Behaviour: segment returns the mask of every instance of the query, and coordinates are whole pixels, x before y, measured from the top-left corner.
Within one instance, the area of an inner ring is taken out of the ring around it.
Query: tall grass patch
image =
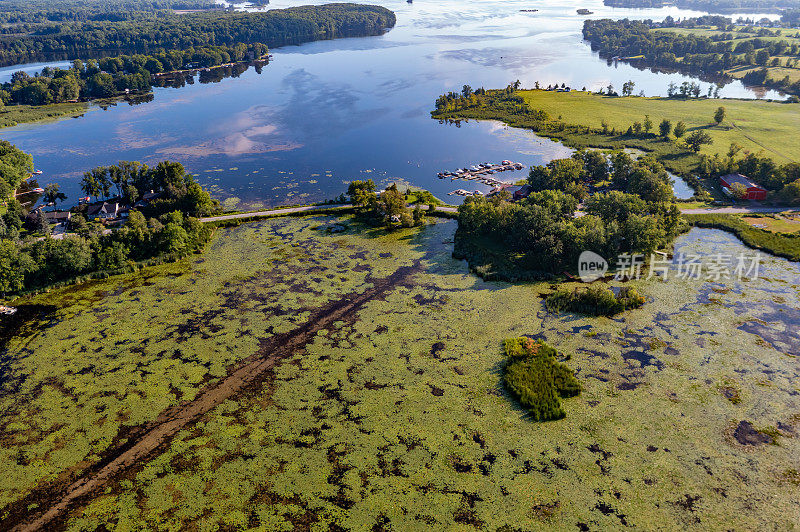
[[[546,421],[560,419],[566,415],[561,403],[561,399],[575,396],[580,393],[581,387],[570,368],[564,364],[557,362],[557,351],[545,343],[525,338],[506,339],[502,347],[507,358],[504,370],[504,383],[509,392],[527,409],[535,421]]]
[[[642,307],[646,299],[631,287],[622,287],[616,295],[611,289],[603,284],[595,287],[578,287],[571,290],[567,288],[561,288],[545,298],[545,304],[548,310],[555,313],[566,312],[573,312],[591,316],[612,316],[630,309]]]

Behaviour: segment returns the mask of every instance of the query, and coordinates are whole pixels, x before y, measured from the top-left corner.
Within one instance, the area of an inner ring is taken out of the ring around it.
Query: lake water
[[[529,167],[571,153],[560,144],[491,122],[443,125],[428,116],[437,95],[466,85],[498,88],[518,79],[526,86],[564,82],[573,87],[595,89],[611,84],[618,88],[630,78],[646,95],[664,95],[669,83],[693,79],[675,74],[654,73],[621,64],[609,66],[581,40],[582,17],[576,14],[577,7],[593,10],[592,18],[639,18],[690,17],[702,13],[671,8],[635,10],[604,7],[601,1],[486,0],[473,2],[388,0],[371,2],[383,5],[397,13],[397,26],[383,36],[318,42],[273,50],[274,60],[259,73],[252,68],[239,77],[214,83],[155,89],[154,101],[134,106],[123,103],[105,110],[94,107],[85,117],[3,130],[0,137],[35,155],[35,165],[45,172],[39,183],[59,182],[72,201],[80,195],[79,183],[83,170],[124,160],[141,160],[152,164],[165,159],[179,160],[228,207],[246,208],[318,201],[339,195],[350,180],[371,178],[383,186],[397,180],[425,187],[441,197],[458,188],[489,190],[483,185],[438,179],[435,173],[484,161],[516,160]],[[735,81],[721,91],[722,96],[781,98],[776,92],[754,93]],[[508,182],[524,178],[527,170],[497,175]],[[302,2],[271,2],[270,8],[288,7]],[[521,13],[520,9],[539,9],[538,13]]]

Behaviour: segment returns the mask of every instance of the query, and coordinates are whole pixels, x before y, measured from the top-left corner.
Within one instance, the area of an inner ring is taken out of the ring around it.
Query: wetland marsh
[[[758,279],[743,282],[670,279],[634,282],[646,305],[611,319],[548,313],[542,299],[555,288],[547,283],[513,285],[482,281],[451,257],[455,222],[447,221],[388,234],[362,227],[352,219],[316,216],[267,220],[219,230],[205,254],[128,275],[56,290],[14,302],[31,320],[4,344],[3,355],[1,455],[6,481],[0,488],[0,524],[14,523],[22,508],[51,508],[54,493],[70,492],[73,480],[99,479],[89,498],[78,498],[57,517],[70,530],[147,528],[382,529],[464,528],[506,529],[713,528],[792,528],[800,518],[797,505],[800,410],[798,387],[800,280],[797,263],[766,256]],[[502,340],[513,336],[545,341],[566,356],[583,390],[580,396],[563,400],[565,419],[537,424],[507,395],[501,382]],[[749,253],[731,234],[697,227],[676,241],[676,253]],[[134,461],[117,460],[168,420],[186,421]],[[246,376],[238,389],[225,384],[242,367]],[[185,416],[211,392],[218,400]],[[114,467],[101,479],[97,472],[110,464]]]

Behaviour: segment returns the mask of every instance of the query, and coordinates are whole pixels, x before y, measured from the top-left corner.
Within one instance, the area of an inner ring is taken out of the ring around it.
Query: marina
[[[495,177],[494,174],[506,171],[521,170],[526,167],[520,163],[504,160],[499,164],[495,164],[486,162],[475,165],[468,168],[462,168],[452,171],[439,172],[437,175],[441,180],[449,177],[451,181],[461,179],[471,181],[477,181],[485,185],[494,187],[509,184]],[[457,194],[461,196],[466,194]],[[467,194],[472,195],[472,193]]]
[[[460,179],[468,181],[478,182],[484,185],[499,189],[510,186],[513,184],[494,177],[495,174],[506,171],[521,170],[526,167],[520,163],[508,160],[504,160],[499,164],[486,162],[474,165],[467,168],[460,168],[454,171],[439,172],[437,175],[439,179],[445,179],[449,177],[452,181]],[[448,193],[448,196],[457,196],[461,197],[476,196],[484,196],[483,192],[479,190],[470,191],[463,189],[458,189]]]

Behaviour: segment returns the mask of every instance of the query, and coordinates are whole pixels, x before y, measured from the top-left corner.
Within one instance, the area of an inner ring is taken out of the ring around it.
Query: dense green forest
[[[737,32],[739,38],[734,38],[732,20],[721,17],[705,17],[675,22],[669,17],[662,23],[656,24],[651,21],[619,20],[604,19],[584,21],[583,36],[604,59],[616,57],[650,67],[674,69],[687,73],[698,73],[723,79],[728,77],[727,71],[735,67],[752,69],[742,78],[745,83],[767,86],[795,95],[800,94],[800,80],[794,80],[788,75],[780,79],[770,79],[767,68],[794,68],[800,60],[800,45],[795,38],[782,40],[780,30],[770,30],[766,28],[746,28]],[[672,27],[692,29],[701,25],[717,27],[720,32],[709,35],[671,31],[661,31],[656,28],[668,28]]]
[[[0,64],[9,65],[39,60],[90,58],[137,53],[155,53],[166,50],[183,50],[194,47],[260,43],[272,47],[340,37],[379,35],[396,23],[394,13],[382,7],[352,4],[329,4],[320,6],[303,6],[260,13],[205,11],[182,14],[160,12],[156,15],[143,16],[135,20],[69,21],[39,24],[28,32],[0,35]]]
[[[485,278],[514,281],[547,278],[577,269],[579,255],[586,249],[610,258],[626,253],[648,254],[671,243],[680,230],[680,214],[674,203],[669,177],[661,165],[647,156],[634,161],[626,152],[614,152],[609,159],[601,151],[578,151],[572,158],[553,160],[548,165],[532,167],[528,181],[534,192],[520,202],[509,202],[497,196],[491,198],[469,197],[458,210],[458,228],[455,235],[454,256],[467,259],[475,272]],[[584,201],[584,216],[575,217],[579,199],[586,198],[589,187],[595,188],[595,193]]]
[[[0,140],[0,201],[10,197],[23,181],[30,177],[33,167],[33,159],[30,155],[20,150],[8,142]]]
[[[70,69],[46,68],[33,77],[21,71],[14,74],[9,82],[2,85],[0,100],[4,104],[44,105],[82,99],[105,98],[131,91],[147,91],[154,85],[162,84],[164,80],[154,75],[191,68],[202,68],[262,58],[268,51],[267,47],[259,43],[195,48],[179,51],[162,52],[151,55],[127,55],[88,61],[75,60]]]
[[[198,221],[197,217],[217,212],[220,206],[178,163],[165,161],[152,168],[139,163],[122,162],[118,165],[94,169],[87,173],[89,182],[98,176],[113,176],[112,181],[130,200],[152,190],[160,193],[160,197],[141,210],[132,210],[124,227],[105,235],[103,224],[87,222],[81,213],[75,214],[69,222],[73,233],[61,239],[36,237],[48,233],[48,223],[39,215],[26,216],[17,200],[9,200],[6,211],[0,218],[0,294],[8,295],[71,281],[84,277],[135,268],[137,263],[170,260],[196,251],[204,246],[213,233],[213,228]]]
[[[31,29],[29,25],[51,22],[82,21],[109,21],[132,20],[150,16],[159,15],[176,10],[209,10],[222,8],[213,0],[3,0],[0,4],[0,22],[6,25],[14,25],[16,30],[23,29]]]
[[[800,3],[796,0],[668,0],[604,0],[604,5],[612,7],[643,8],[659,8],[668,5],[674,5],[683,9],[689,9],[714,13],[730,13],[743,12],[754,13],[777,12],[787,9],[800,7]]]

